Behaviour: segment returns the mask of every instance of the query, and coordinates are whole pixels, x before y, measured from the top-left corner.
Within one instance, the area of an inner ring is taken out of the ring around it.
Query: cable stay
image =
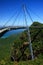
[[[14,22],[13,20],[12,26],[13,26],[21,13],[21,12],[20,10],[15,18]]]
[[[10,20],[14,17],[14,13],[5,23],[3,26],[5,27],[5,26],[9,21],[10,23]]]
[[[28,8],[26,8],[26,11],[30,18],[33,24],[33,22],[34,22],[31,16],[29,10],[28,12]],[[41,29],[39,28],[43,29],[43,25],[42,27],[36,26],[31,27],[34,28],[38,28]],[[40,18],[37,14],[35,15],[39,18]]]
[[[28,12],[28,10],[25,5],[26,11],[28,15],[29,15],[30,19],[32,22],[33,24],[33,20],[30,14],[30,12]]]
[[[43,20],[41,17],[34,12],[29,8],[29,11],[39,18],[39,19]]]
[[[7,20],[3,26],[4,28],[7,24],[8,23],[10,22],[12,18],[14,18],[15,15],[13,14],[8,21]],[[15,22],[12,23],[13,26],[14,24],[16,21],[16,20],[18,17],[21,11],[17,12],[19,11],[17,11],[15,19]]]

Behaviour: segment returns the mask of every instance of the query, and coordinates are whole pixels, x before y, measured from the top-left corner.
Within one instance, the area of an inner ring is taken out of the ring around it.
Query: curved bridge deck
[[[0,38],[2,36],[7,32],[11,30],[23,29],[24,29],[28,28],[25,26],[7,26],[9,27],[4,27],[0,28]],[[43,29],[43,27],[32,26],[32,27],[29,28],[36,28]]]
[[[9,27],[4,27],[0,28],[0,37],[1,37],[7,32],[11,30],[23,29],[27,29],[26,28],[25,26],[7,26]]]

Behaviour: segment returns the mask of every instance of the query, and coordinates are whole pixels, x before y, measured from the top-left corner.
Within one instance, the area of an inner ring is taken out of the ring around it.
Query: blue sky
[[[24,22],[23,7],[22,6],[23,4],[26,4],[26,6],[28,8],[28,10],[33,20],[33,21],[38,21],[40,22],[43,23],[43,0],[0,0],[0,26],[3,26],[6,23],[6,21],[8,21],[8,23],[6,25],[10,26],[10,25],[25,25],[25,21]],[[28,14],[26,13],[26,16],[27,16],[27,23],[28,25],[32,24],[32,22],[29,17]],[[18,16],[16,21],[15,19],[18,13],[20,14]],[[11,18],[13,14],[14,16],[13,18]],[[12,23],[15,21],[15,24]],[[11,18],[11,20],[9,20]],[[38,16],[35,16],[38,15]],[[30,10],[31,10],[31,11]],[[8,20],[9,20],[9,21]]]

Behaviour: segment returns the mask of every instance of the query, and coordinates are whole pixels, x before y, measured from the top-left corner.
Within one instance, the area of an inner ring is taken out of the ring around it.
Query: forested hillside
[[[43,24],[37,22],[35,22],[30,26],[30,36],[31,36],[32,47],[33,46],[33,53],[34,53],[34,57],[37,57],[40,53],[43,53],[43,28],[42,27],[43,27]],[[22,33],[18,36],[18,38],[15,39],[15,41],[14,41],[14,47],[13,47],[15,50],[12,51],[18,50],[16,52],[18,51],[18,54],[17,54],[18,57],[17,58],[20,56],[21,56],[19,60],[21,60],[21,57],[23,60],[25,59],[25,60],[31,59],[31,54],[30,54],[29,45],[27,45],[25,46],[24,44],[26,44],[28,42],[29,44],[28,39],[30,39],[28,38],[27,30],[24,31],[23,33]],[[19,51],[21,51],[21,49],[22,49],[23,53]],[[20,49],[20,48],[22,48]],[[24,55],[23,54],[24,53]],[[16,54],[15,55],[16,56]],[[25,49],[25,50],[24,49]],[[24,51],[23,50],[24,50]],[[20,53],[20,54],[19,54]],[[21,54],[22,53],[22,54]],[[25,57],[24,57],[25,56]],[[27,59],[26,58],[27,58]],[[17,59],[16,60],[17,60]]]
[[[28,42],[28,35],[27,35],[27,30],[25,30],[24,32],[21,33],[16,35],[11,35],[10,37],[4,39],[3,38],[0,38],[0,65],[33,65],[34,64],[34,65],[43,65],[43,30],[42,27],[43,27],[43,24],[40,23],[38,22],[35,22],[30,27],[31,42],[32,42],[33,51],[34,51],[34,58],[36,59],[34,61],[31,60],[31,58],[29,58],[30,57],[30,50],[29,50],[29,46],[27,45],[27,46],[23,46],[26,42]],[[15,54],[13,53],[16,50],[17,54],[15,55],[16,56],[16,60],[17,60],[17,57],[19,59],[19,63],[18,62],[17,63],[15,62],[14,61],[12,62],[11,57]],[[37,26],[40,27],[40,29],[39,28],[32,28],[33,26]],[[22,52],[23,50],[25,51],[23,52],[24,56],[22,56]],[[26,61],[23,61],[25,59]],[[25,47],[23,48],[23,47]],[[22,49],[22,50],[21,49]],[[25,50],[24,49],[25,49]],[[20,57],[21,56],[21,57]],[[22,61],[21,61],[22,60]]]

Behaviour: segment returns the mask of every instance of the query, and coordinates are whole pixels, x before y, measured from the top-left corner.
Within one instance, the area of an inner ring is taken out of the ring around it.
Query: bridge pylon
[[[30,49],[31,57],[33,61],[34,59],[34,58],[32,46],[30,34],[29,26],[27,24],[26,15],[27,9],[25,5],[23,5],[23,9],[25,18],[26,27],[28,36],[28,41]],[[33,21],[31,17],[29,13],[29,17],[30,16],[32,23]]]

